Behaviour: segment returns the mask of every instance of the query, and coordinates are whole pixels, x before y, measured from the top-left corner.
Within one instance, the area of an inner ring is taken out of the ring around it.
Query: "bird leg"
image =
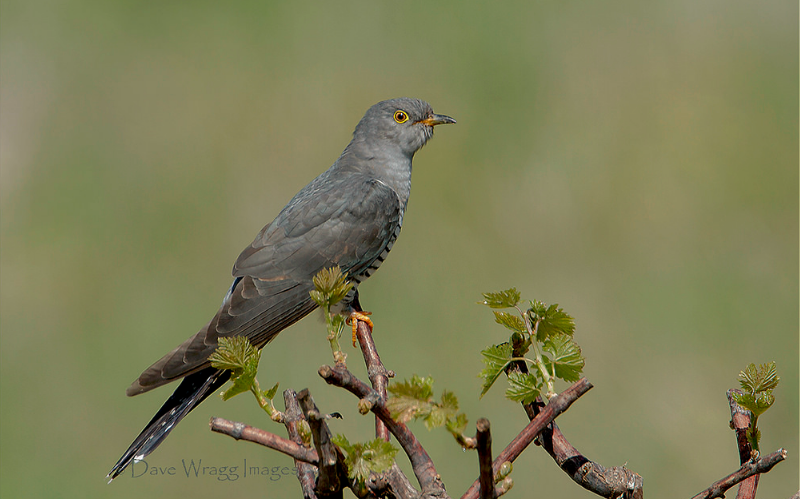
[[[371,315],[371,312],[359,311],[352,311],[346,320],[346,324],[351,325],[352,329],[352,343],[354,348],[356,345],[356,337],[357,333],[358,321],[365,322],[369,327],[371,331],[374,325],[368,316]]]

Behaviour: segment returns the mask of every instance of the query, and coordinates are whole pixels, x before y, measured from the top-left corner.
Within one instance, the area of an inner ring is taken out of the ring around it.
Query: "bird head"
[[[426,102],[418,99],[408,98],[398,98],[380,102],[372,106],[365,114],[357,126],[354,133],[354,140],[379,145],[379,147],[395,146],[407,156],[411,157],[433,136],[433,130],[436,125],[456,123],[450,116],[435,114],[431,106]]]

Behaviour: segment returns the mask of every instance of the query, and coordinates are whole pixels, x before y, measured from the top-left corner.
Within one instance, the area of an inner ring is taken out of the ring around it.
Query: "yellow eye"
[[[401,110],[399,110],[394,113],[394,119],[397,123],[401,124],[409,120],[408,114]]]

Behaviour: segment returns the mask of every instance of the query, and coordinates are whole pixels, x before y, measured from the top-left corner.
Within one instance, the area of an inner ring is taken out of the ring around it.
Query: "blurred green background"
[[[103,477],[172,389],[128,399],[123,390],[145,367],[193,333],[214,313],[230,282],[230,269],[239,252],[299,189],[336,159],[364,111],[379,100],[401,96],[422,97],[459,124],[441,129],[415,160],[414,186],[402,236],[377,276],[361,287],[362,303],[375,314],[377,342],[387,366],[401,376],[432,375],[438,388],[455,390],[472,423],[481,416],[491,419],[496,453],[526,424],[524,413],[496,390],[479,401],[480,349],[504,337],[488,310],[475,304],[482,292],[517,286],[527,298],[559,303],[578,319],[577,339],[587,358],[586,374],[596,387],[558,421],[567,436],[588,457],[606,466],[626,464],[644,477],[648,497],[688,497],[739,466],[725,396],[747,363],[776,360],[782,377],[775,407],[762,418],[763,450],[787,447],[790,458],[762,479],[759,497],[790,497],[798,486],[798,2],[743,2],[712,0],[581,2],[178,2],[2,1],[0,15],[2,215],[2,393],[0,462],[2,497],[299,497],[295,479],[272,474],[229,481],[183,475],[182,461],[211,466],[291,467],[286,457],[208,432],[208,417],[221,416],[281,431],[247,398],[208,401],[184,421],[147,463],[152,467],[177,467],[179,476],[124,476],[107,486]],[[353,397],[324,386],[315,369],[331,360],[320,318],[313,316],[283,334],[263,353],[261,384],[311,390],[322,410],[345,414],[331,426],[354,440],[371,438],[372,421],[357,414]],[[541,449],[530,448],[515,464],[513,497],[595,497],[574,486]],[[415,428],[434,459],[451,495],[458,498],[477,475],[476,455],[462,452],[445,431],[428,432],[418,423]],[[363,375],[356,350],[349,350],[351,368]]]

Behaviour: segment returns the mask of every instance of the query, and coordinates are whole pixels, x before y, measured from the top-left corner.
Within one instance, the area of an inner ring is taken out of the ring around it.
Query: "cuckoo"
[[[377,103],[367,111],[354,130],[353,138],[333,165],[296,194],[272,221],[262,229],[251,244],[240,254],[233,267],[233,282],[215,316],[198,332],[145,370],[127,390],[127,396],[137,395],[179,379],[181,383],[107,475],[112,480],[121,474],[131,462],[141,460],[155,449],[183,417],[228,380],[229,372],[212,368],[209,358],[221,337],[244,336],[257,348],[262,348],[279,333],[317,308],[310,296],[313,276],[322,269],[339,266],[354,286],[344,301],[344,313],[355,313],[358,309],[357,285],[374,273],[386,258],[400,232],[410,192],[413,155],[431,139],[435,125],[456,123],[451,117],[434,113],[429,103],[416,99],[400,98]]]

